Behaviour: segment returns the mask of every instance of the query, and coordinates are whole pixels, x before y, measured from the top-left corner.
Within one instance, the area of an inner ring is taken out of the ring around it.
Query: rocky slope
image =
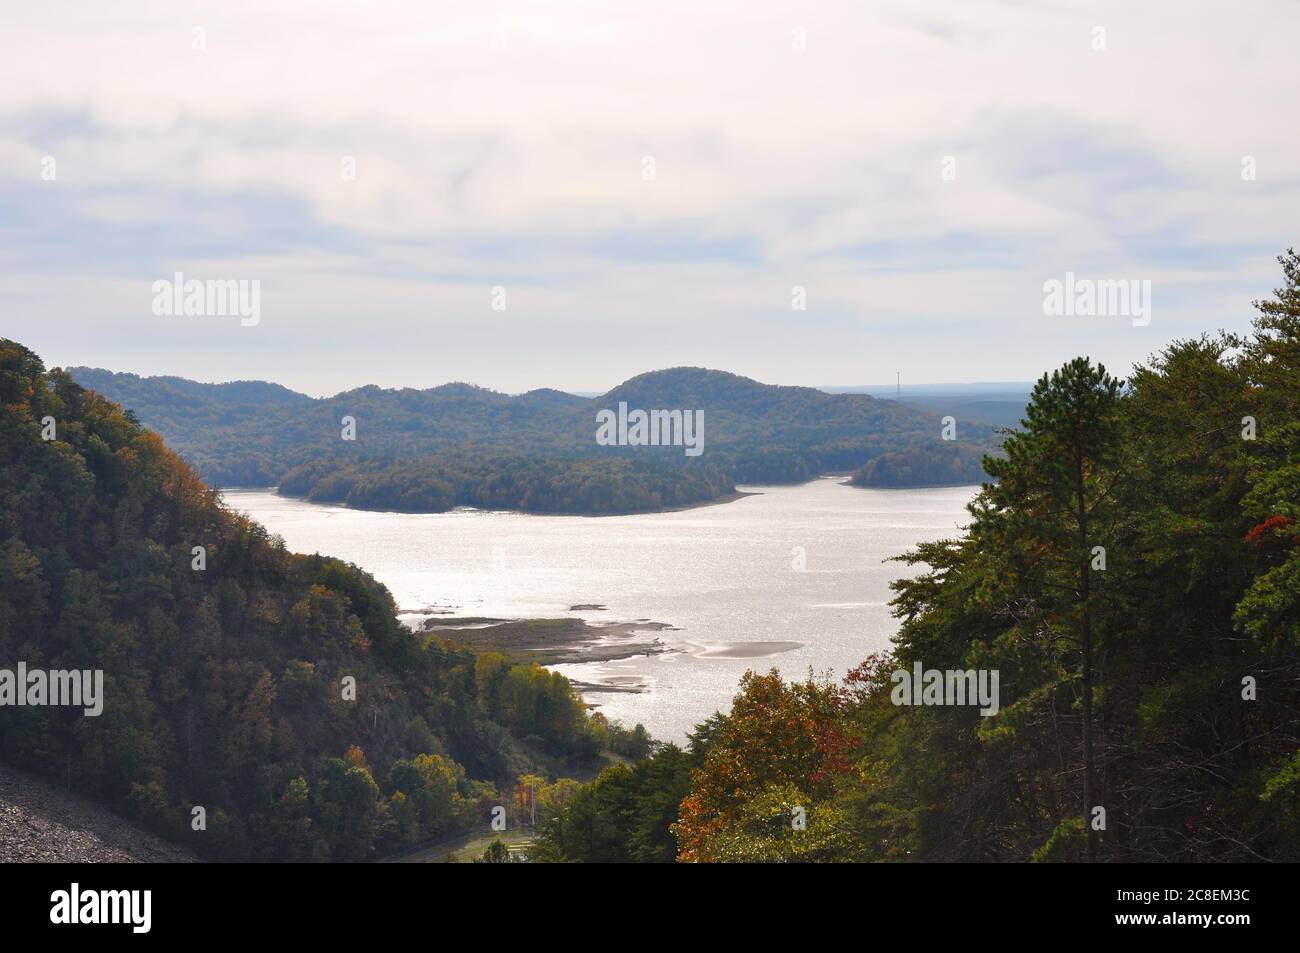
[[[67,792],[21,771],[0,764],[0,862],[193,862],[198,859],[191,852],[171,844],[86,799]]]

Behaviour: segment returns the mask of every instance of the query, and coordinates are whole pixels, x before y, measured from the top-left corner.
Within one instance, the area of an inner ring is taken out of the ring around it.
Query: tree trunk
[[[1093,675],[1092,668],[1092,637],[1090,621],[1090,553],[1088,545],[1086,500],[1081,447],[1076,443],[1075,468],[1079,543],[1081,555],[1080,574],[1080,599],[1082,614],[1083,690],[1084,798],[1084,816],[1087,838],[1087,860],[1095,863],[1097,855],[1097,833],[1092,824],[1092,813],[1095,803],[1092,722]]]

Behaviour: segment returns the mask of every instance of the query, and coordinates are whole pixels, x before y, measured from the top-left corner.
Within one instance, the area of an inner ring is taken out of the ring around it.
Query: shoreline
[[[648,688],[641,676],[602,675],[602,665],[636,657],[677,653],[699,659],[726,659],[756,661],[803,648],[807,643],[792,641],[753,641],[709,643],[686,641],[669,646],[652,633],[679,630],[671,625],[646,619],[618,622],[595,622],[573,617],[511,619],[481,616],[442,616],[435,612],[416,624],[408,623],[417,634],[482,651],[496,651],[517,662],[535,662],[548,668],[578,664],[598,666],[590,673],[596,679],[568,677],[573,688],[583,697],[604,694],[641,694]],[[589,611],[605,611],[604,605],[584,604],[580,608]],[[599,704],[588,701],[589,708],[598,708]]]
[[[512,513],[527,517],[570,517],[602,519],[681,512],[726,504],[749,497],[764,495],[764,490],[736,490],[708,500],[649,509],[639,509],[608,513],[595,513],[580,511],[534,511],[510,508],[492,509],[468,506],[458,506],[446,510],[424,511],[406,511],[358,507],[339,502],[314,501],[304,496],[279,493],[278,486],[253,487],[247,486],[217,487],[218,492],[223,494],[227,491],[270,493],[282,499],[361,512],[405,516],[490,513]],[[905,490],[946,489],[962,487],[982,487],[983,483],[958,482],[897,486],[865,486],[854,483],[851,478],[853,471],[840,471],[819,474],[806,480],[784,483],[747,484],[751,486],[774,487],[797,487],[821,480],[836,480],[839,485],[865,490]]]
[[[872,490],[908,490],[941,489],[965,487],[971,487],[982,488],[985,482],[991,482],[991,480],[975,483],[966,482],[940,483],[900,486],[883,485],[877,486],[868,486],[854,483],[851,478],[841,481],[839,485],[848,486],[855,489]]]
[[[640,515],[651,515],[684,511],[729,503],[748,497],[762,495],[761,491],[735,490],[712,499],[692,503],[678,504],[651,509],[638,509],[609,513],[596,513],[580,511],[537,511],[508,508],[494,509],[466,506],[459,506],[444,510],[404,511],[358,507],[339,502],[314,501],[304,496],[280,493],[277,486],[261,487],[228,486],[216,488],[223,495],[226,491],[249,492],[266,492],[281,498],[315,505],[336,507],[357,512],[377,513],[404,516],[427,515],[440,515],[456,513],[515,513],[523,516],[538,517],[580,517],[601,519]]]

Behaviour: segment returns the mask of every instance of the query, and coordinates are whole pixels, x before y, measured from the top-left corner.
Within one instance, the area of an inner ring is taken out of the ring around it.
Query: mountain
[[[0,760],[44,775],[207,857],[234,859],[362,859],[468,828],[499,801],[496,787],[529,770],[552,774],[585,763],[627,732],[590,716],[564,677],[492,653],[478,654],[428,633],[417,636],[399,622],[389,591],[360,569],[326,557],[294,555],[260,526],[229,510],[163,442],[116,405],[12,341],[0,342]],[[16,706],[15,686],[23,672],[84,672],[98,704]],[[151,393],[186,393],[176,382],[150,382]]]
[[[588,402],[586,398],[569,393],[549,388],[540,388],[529,391],[522,395],[526,399],[537,404],[546,404],[556,407],[585,407]]]
[[[83,386],[102,392],[111,390],[140,413],[162,416],[169,408],[184,407],[198,408],[205,405],[248,410],[267,407],[300,406],[313,400],[309,397],[277,384],[260,381],[239,381],[224,383],[203,383],[172,376],[141,377],[127,373],[117,373],[97,368],[77,367],[68,370]]]
[[[971,424],[957,441],[941,441],[941,415],[860,394],[830,394],[811,388],[770,385],[723,371],[682,367],[641,374],[592,399],[547,388],[512,396],[461,382],[422,390],[367,386],[316,400],[270,384],[213,385],[72,368],[71,377],[128,406],[214,484],[229,486],[280,486],[282,492],[368,508],[433,511],[464,505],[548,512],[633,512],[708,501],[732,492],[736,483],[798,482],[822,473],[854,471],[888,452],[909,462],[875,484],[869,474],[860,478],[866,485],[908,485],[980,481],[982,454],[997,447],[991,427]],[[597,441],[597,411],[627,409],[703,411],[704,439],[699,457],[684,454],[682,446],[604,446]],[[243,401],[260,385],[269,398],[262,404]],[[345,439],[345,417],[355,422],[354,440]]]

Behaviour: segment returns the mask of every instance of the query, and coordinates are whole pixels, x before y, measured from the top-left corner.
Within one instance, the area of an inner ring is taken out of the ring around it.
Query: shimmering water
[[[655,737],[675,741],[715,710],[727,707],[743,672],[777,667],[790,677],[829,670],[840,676],[872,652],[886,648],[897,624],[888,611],[889,581],[909,572],[905,565],[883,561],[923,541],[958,534],[975,487],[869,491],[843,485],[841,478],[824,478],[799,486],[742,488],[757,494],[723,504],[676,512],[619,517],[562,517],[470,511],[423,515],[366,512],[281,498],[268,491],[224,490],[226,501],[282,536],[292,551],[326,553],[360,565],[389,587],[404,612],[452,609],[456,614],[513,617],[577,616],[596,622],[651,620],[674,627],[638,639],[659,638],[670,651],[605,663],[565,664],[556,668],[581,683],[641,687],[640,693],[587,692],[585,696],[610,718],[643,723]],[[604,611],[569,611],[577,604],[603,604]],[[760,642],[799,644],[755,647]]]

